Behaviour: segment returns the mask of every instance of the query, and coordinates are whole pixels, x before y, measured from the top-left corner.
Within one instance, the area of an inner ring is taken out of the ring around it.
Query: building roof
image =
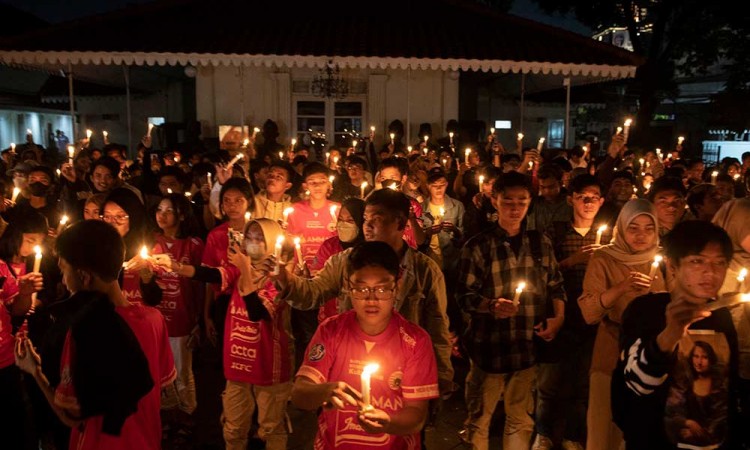
[[[260,65],[283,67],[301,66],[323,67],[330,58],[343,67],[398,68],[546,73],[614,77],[632,76],[642,59],[637,55],[574,33],[499,12],[471,2],[456,0],[361,0],[352,11],[352,3],[336,0],[298,3],[285,0],[259,3],[241,0],[161,0],[105,14],[93,16],[0,40],[0,61],[11,64],[67,63],[106,64]]]

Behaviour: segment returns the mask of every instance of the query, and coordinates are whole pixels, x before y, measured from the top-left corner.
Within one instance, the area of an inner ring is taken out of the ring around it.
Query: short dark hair
[[[366,199],[365,206],[380,206],[384,208],[390,213],[397,217],[400,222],[399,229],[403,229],[406,225],[410,212],[411,204],[407,196],[402,192],[389,189],[380,189],[372,192]]]
[[[573,156],[579,157],[583,157],[585,153],[581,145],[575,145],[570,151],[571,158]]]
[[[675,265],[679,265],[679,261],[683,258],[690,255],[696,255],[703,251],[708,244],[713,243],[719,244],[723,256],[730,262],[733,255],[733,245],[731,240],[725,230],[707,221],[689,220],[677,224],[664,238],[663,243],[666,255]]]
[[[494,181],[492,188],[493,195],[502,194],[506,189],[519,187],[527,190],[532,197],[534,195],[531,181],[529,177],[518,172],[512,171],[503,174]]]
[[[379,166],[379,172],[386,168],[396,168],[399,172],[402,177],[408,173],[408,162],[404,158],[400,158],[392,156],[382,160]]]
[[[603,190],[601,184],[596,176],[586,173],[577,176],[571,179],[568,188],[569,195],[572,195],[574,193],[581,193],[585,188],[590,187],[598,187],[601,193]]]
[[[293,179],[294,170],[288,162],[284,161],[275,161],[268,166],[269,171],[274,168],[279,168],[285,171],[287,175],[287,181],[292,181]]]
[[[365,169],[367,168],[367,164],[366,160],[359,156],[355,155],[351,155],[346,158],[346,164],[349,165],[360,165]]]
[[[744,162],[746,159],[750,158],[750,152],[743,152],[741,156],[741,160]]]
[[[613,181],[617,179],[625,179],[630,182],[630,183],[635,185],[636,183],[635,177],[632,172],[628,170],[624,170],[622,171],[618,171],[614,172],[610,182],[610,187]]]
[[[686,189],[681,179],[669,176],[662,176],[654,181],[648,195],[649,201],[653,202],[657,194],[668,191],[675,191],[684,198],[686,195]]]
[[[38,233],[46,236],[48,231],[48,222],[45,216],[38,212],[34,211],[30,211],[24,214],[19,214],[11,220],[0,238],[0,259],[4,260],[10,268],[13,257],[17,256],[21,247],[23,240],[23,234],[29,233]]]
[[[94,274],[107,283],[117,280],[125,257],[125,245],[117,230],[106,222],[95,220],[85,220],[74,224],[61,233],[56,242],[57,254],[74,268],[88,271]]]
[[[303,178],[305,181],[309,177],[316,174],[322,174],[328,177],[329,170],[324,164],[317,162],[311,162],[306,164],[303,170]]]
[[[178,182],[182,187],[184,189],[186,189],[186,175],[184,171],[177,166],[164,166],[157,174],[157,182],[160,182],[162,178],[167,176],[171,176],[175,177]]]
[[[384,242],[376,241],[358,243],[354,246],[348,258],[350,272],[354,272],[366,267],[380,267],[386,270],[398,280],[400,268],[400,263],[399,258],[395,251],[391,246]]]
[[[697,217],[698,215],[697,206],[703,204],[706,196],[716,189],[714,185],[707,183],[702,183],[696,185],[689,190],[687,196],[687,204],[691,212]]]
[[[554,179],[559,182],[562,178],[563,173],[561,168],[555,164],[550,163],[548,164],[542,164],[539,169],[537,174],[537,178],[546,180],[549,179]]]
[[[521,157],[517,154],[503,154],[501,157],[501,163],[507,163],[514,160],[519,162],[521,161]]]
[[[90,169],[92,174],[98,166],[103,166],[108,169],[114,178],[117,178],[120,172],[120,164],[113,158],[109,156],[103,156],[93,162]]]
[[[441,179],[446,179],[447,181],[447,176],[445,172],[442,167],[435,167],[430,169],[427,176],[427,184],[431,184]]]
[[[484,175],[486,182],[497,178],[502,175],[502,171],[500,168],[493,166],[486,166],[482,169],[480,169],[479,174]]]

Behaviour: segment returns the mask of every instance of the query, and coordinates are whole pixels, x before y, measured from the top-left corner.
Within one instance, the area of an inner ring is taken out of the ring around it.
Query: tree
[[[647,144],[651,119],[660,102],[676,90],[676,81],[678,77],[720,72],[726,76],[725,94],[737,93],[746,94],[750,88],[750,2],[733,2],[729,0],[700,1],[696,0],[533,0],[548,13],[572,13],[583,23],[593,29],[602,29],[612,26],[627,26],[634,51],[646,57],[645,63],[638,68],[632,88],[637,90],[639,100],[637,116],[631,134],[631,142],[638,144]],[[651,32],[641,33],[640,27],[645,23],[652,23]]]

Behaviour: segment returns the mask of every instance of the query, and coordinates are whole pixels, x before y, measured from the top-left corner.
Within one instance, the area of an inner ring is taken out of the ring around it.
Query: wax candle
[[[63,215],[60,220],[59,224],[57,228],[57,234],[59,235],[63,230],[69,219],[67,215]]]
[[[283,151],[279,151],[278,155],[280,160],[283,160],[284,158],[284,156]]]
[[[326,165],[329,165],[330,163],[330,152],[326,152],[325,154],[326,158]]]
[[[520,297],[526,286],[525,282],[520,282],[515,290],[515,292],[513,300],[513,305],[517,307],[520,303]]]
[[[747,269],[743,267],[740,271],[738,276],[736,280],[737,280],[737,286],[736,291],[738,292],[742,292],[743,290],[743,285],[746,277],[748,273]]]
[[[16,145],[15,143],[10,143],[10,151],[11,153],[15,153],[15,149]]]
[[[429,136],[428,135],[424,135],[424,138],[423,136],[425,146],[427,145],[429,138]]]
[[[12,193],[11,202],[14,203],[15,203],[19,194],[20,194],[20,188],[16,187],[15,186]]]
[[[249,211],[244,214],[245,223],[249,222],[251,218],[251,213]]]
[[[352,139],[352,147],[356,149],[356,148],[358,144],[358,140],[354,139],[353,141]]]
[[[363,402],[363,409],[371,408],[371,375],[379,369],[379,365],[372,363],[365,366],[362,371],[361,376],[361,391]]]
[[[394,144],[395,134],[396,133],[390,133],[389,136],[390,136],[391,144]]]
[[[632,123],[632,119],[629,118],[625,120],[624,125],[624,129],[623,133],[624,143],[628,143],[627,142],[629,135],[629,131]]]
[[[251,136],[255,137],[260,131],[260,128],[256,127],[255,126],[253,130],[253,135]]]
[[[329,210],[332,222],[333,222],[334,226],[336,225],[337,221],[337,204],[336,206],[335,204],[330,206]]]
[[[480,190],[484,183],[485,177],[484,175],[480,175],[479,178],[479,184]]]
[[[147,246],[143,245],[139,253],[141,258],[144,259],[148,259],[149,255]]]
[[[150,123],[148,123],[147,136],[151,136],[152,130],[154,126],[154,124]]]
[[[543,148],[543,145],[545,141],[545,139],[544,137],[540,137],[538,141],[537,148],[537,150],[541,152]]]
[[[330,175],[328,179],[330,184],[333,184],[335,180],[335,176],[334,175]]]
[[[361,184],[360,188],[361,194],[361,198],[364,199],[365,197],[365,190],[369,184],[365,181],[364,180]]]
[[[622,133],[623,129],[622,127],[618,126],[616,129],[616,135],[618,135]]]
[[[519,132],[517,135],[517,141],[521,142],[523,140],[524,136],[524,134]]]
[[[93,133],[91,129],[87,129],[86,132],[86,138],[90,140],[92,136]]]
[[[371,126],[370,129],[371,132],[371,136],[374,136],[376,127],[375,126]]]
[[[305,266],[304,265],[304,261],[302,256],[301,247],[301,240],[299,237],[295,237],[293,241],[294,242],[296,259],[297,259],[297,264],[301,267]]]
[[[61,171],[58,167],[58,169],[56,169],[56,173],[59,178],[61,175]]]
[[[453,140],[454,134],[451,130],[451,132],[449,132],[449,144],[452,145],[453,145]]]
[[[41,247],[37,245],[33,247],[35,253],[35,257],[33,267],[33,273],[39,273],[40,271],[42,256],[42,251]],[[32,295],[32,304],[36,301],[37,297],[37,293],[35,291]]]
[[[470,148],[466,148],[465,151],[465,164],[469,165],[469,158],[471,153],[471,149]]]
[[[273,272],[274,275],[278,275],[280,270],[280,263],[282,246],[285,239],[284,235],[279,235],[276,240],[276,243],[274,249],[274,257],[276,261],[276,265]]]
[[[67,147],[68,159],[70,164],[73,164],[73,160],[75,155],[75,149],[74,145],[68,145]]]
[[[212,186],[212,176],[211,172],[207,172],[207,183],[210,189]]]
[[[447,169],[447,160],[448,159],[444,158],[441,160],[442,162],[443,167]]]
[[[412,146],[408,146],[407,148],[408,154],[412,154],[411,153],[413,149],[413,147]]]
[[[713,171],[711,175],[711,183],[715,185],[716,184],[716,180],[718,176],[719,172],[717,171]]]
[[[601,245],[601,239],[603,234],[607,229],[607,225],[602,225],[597,229],[596,236],[595,245]]]
[[[719,300],[707,304],[705,308],[709,311],[714,311],[726,307],[731,307],[740,305],[750,301],[750,294],[742,293],[743,294],[735,293],[724,293]]]
[[[649,275],[649,277],[653,280],[656,275],[659,268],[659,265],[663,258],[661,255],[656,255],[654,258],[654,262],[652,263]]]
[[[291,141],[291,147],[290,149],[293,153],[294,149],[294,148],[297,142],[297,140],[296,138],[292,138]]]
[[[227,167],[227,171],[230,171],[235,163],[237,163],[240,159],[244,158],[244,154],[243,153],[239,153],[228,163]]]
[[[677,140],[677,145],[682,145],[685,139],[683,136],[679,136]]]

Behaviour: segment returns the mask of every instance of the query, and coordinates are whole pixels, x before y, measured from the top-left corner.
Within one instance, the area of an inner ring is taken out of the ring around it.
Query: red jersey
[[[126,300],[134,304],[142,304],[143,300],[140,283],[140,272],[137,270],[123,270],[122,292]]]
[[[169,342],[165,321],[159,312],[154,308],[138,304],[132,304],[127,307],[117,306],[116,310],[133,331],[147,359],[154,386],[148,394],[139,400],[137,411],[127,418],[122,428],[120,437],[102,433],[103,416],[96,416],[85,419],[81,426],[71,429],[70,448],[78,450],[99,449],[116,450],[137,449],[156,450],[161,449],[160,389],[173,381],[176,376],[174,361]],[[75,357],[75,346],[68,331],[61,359],[61,380],[55,392],[55,404],[68,409],[79,407],[71,375],[71,362]]]
[[[304,260],[308,267],[312,266],[318,250],[325,240],[336,235],[335,224],[330,212],[330,207],[336,204],[336,211],[340,210],[340,204],[334,202],[326,201],[325,206],[319,209],[313,209],[310,205],[309,201],[301,201],[293,205],[295,211],[289,215],[288,222],[287,231],[289,242],[295,237],[300,237],[301,241],[301,250]],[[311,274],[314,274],[311,268]]]
[[[328,239],[322,244],[317,253],[313,263],[309,268],[310,268],[311,273],[320,271],[323,267],[328,259],[332,256],[343,251],[340,239],[336,236]],[[338,309],[337,298],[331,298],[324,305],[319,308],[318,321],[321,322],[327,318],[332,316],[338,314]]]
[[[228,265],[227,254],[229,243],[228,233],[229,229],[229,223],[225,222],[210,231],[207,237],[201,265],[216,268],[226,267]],[[225,291],[215,285],[214,289],[217,296],[221,294],[230,294],[230,291]]]
[[[197,322],[197,317],[203,296],[204,291],[201,287],[201,283],[179,275],[162,267],[157,267],[155,271],[159,279],[158,283],[162,290],[162,300],[157,307],[166,320],[169,337],[188,336]],[[172,259],[181,263],[195,266],[200,265],[204,248],[204,244],[200,239],[193,237],[185,239],[172,239],[159,234],[155,236],[155,244],[151,254],[168,254]]]
[[[8,266],[4,261],[0,261],[0,276],[7,278],[0,292],[0,369],[8,367],[15,363],[14,348],[14,337],[12,333],[11,315],[9,309],[18,295],[19,291],[16,277],[11,272]]]
[[[407,221],[404,231],[403,237],[407,244],[411,247],[415,249],[417,248],[417,244],[413,229],[409,221]],[[409,197],[411,208],[417,218],[418,223],[422,223],[421,219],[419,219],[422,215],[423,211],[421,205],[413,198]]]
[[[356,389],[361,389],[361,373],[364,366],[371,363],[379,363],[379,369],[371,376],[371,400],[373,406],[392,415],[404,408],[404,400],[428,400],[438,397],[437,367],[430,337],[423,329],[409,322],[394,311],[386,330],[376,336],[369,336],[362,331],[357,321],[355,311],[351,310],[328,319],[319,326],[308,347],[306,357],[296,376],[304,376],[318,383],[343,381]],[[380,448],[417,450],[421,446],[419,433],[407,436],[366,433],[358,423],[356,407],[348,406],[342,410],[335,409],[323,410],[319,416],[319,427],[314,446],[315,450],[332,449],[358,449],[376,447]]]
[[[236,287],[240,271],[233,266],[222,270],[223,277],[232,288],[232,293],[225,320],[223,358],[224,374],[227,380],[265,386],[289,381],[291,376],[291,355],[289,345],[289,338],[284,324],[288,319],[289,311],[285,301],[276,302],[277,292],[272,281],[268,280],[258,291],[258,295],[269,314],[272,320],[250,321],[245,302]]]

